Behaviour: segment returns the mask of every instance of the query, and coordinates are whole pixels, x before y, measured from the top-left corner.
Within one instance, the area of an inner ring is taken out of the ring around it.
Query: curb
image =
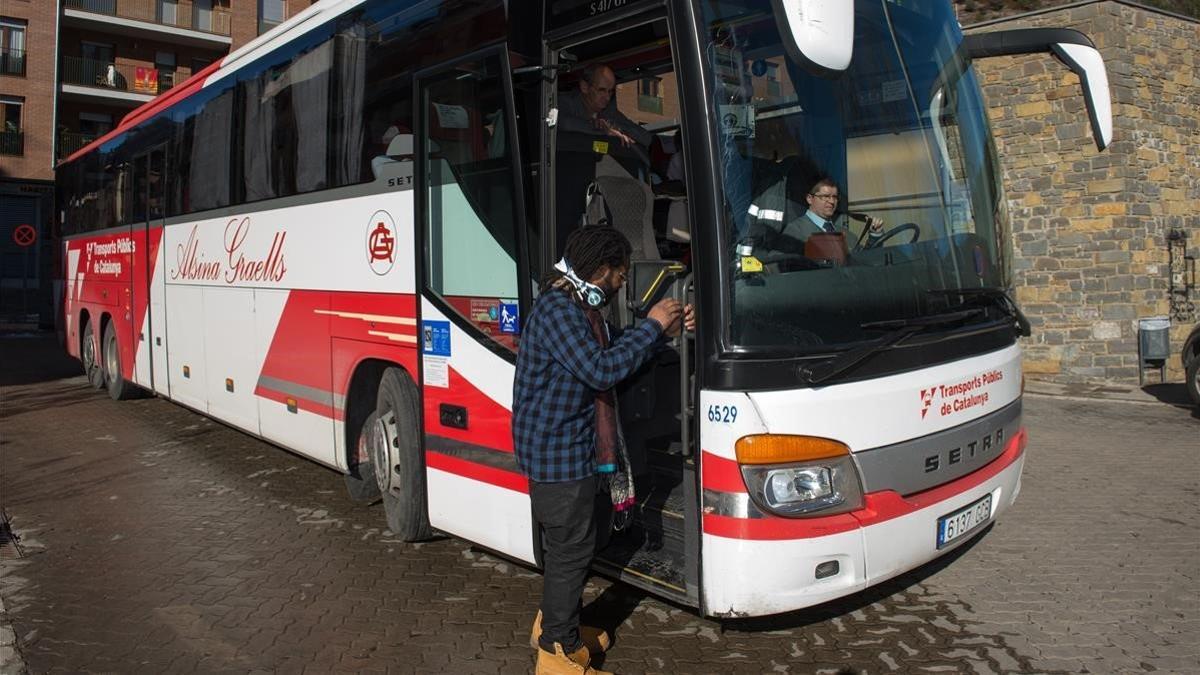
[[[1187,396],[1183,383],[1167,383],[1150,385],[1144,388],[1135,386],[1110,384],[1065,384],[1039,380],[1026,379],[1024,393],[1029,395],[1055,397],[1082,400],[1100,400],[1189,407],[1191,403]]]

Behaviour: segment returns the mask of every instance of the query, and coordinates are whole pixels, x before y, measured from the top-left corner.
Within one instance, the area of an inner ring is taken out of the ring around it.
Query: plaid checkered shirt
[[[536,301],[523,331],[517,357],[514,387],[512,425],[516,458],[521,471],[531,480],[539,482],[562,482],[583,479],[595,473],[595,419],[594,404],[596,392],[612,388],[633,373],[654,354],[663,328],[654,320],[644,320],[636,327],[622,333],[610,327],[609,348],[601,349],[583,309],[566,292],[551,290],[541,295]]]

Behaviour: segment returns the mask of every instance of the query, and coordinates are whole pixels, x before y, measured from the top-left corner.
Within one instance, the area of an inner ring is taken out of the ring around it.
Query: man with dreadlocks
[[[598,521],[608,527],[608,509],[597,509],[597,494],[607,488],[620,508],[634,499],[626,467],[621,466],[624,453],[616,408],[615,387],[649,359],[664,338],[678,335],[683,325],[693,329],[693,310],[670,298],[657,303],[637,327],[621,333],[604,322],[599,310],[615,296],[625,281],[632,245],[620,232],[609,226],[591,226],[574,231],[567,240],[564,255],[546,281],[526,323],[517,357],[513,402],[513,433],[517,463],[529,480],[533,516],[542,530],[544,578],[541,608],[534,623],[530,642],[538,648],[537,673],[602,673],[589,667],[591,655],[607,648],[610,636],[600,629],[579,625],[582,593],[596,548]]]

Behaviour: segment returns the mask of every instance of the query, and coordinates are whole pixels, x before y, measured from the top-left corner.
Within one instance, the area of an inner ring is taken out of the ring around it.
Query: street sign
[[[34,227],[28,224],[22,224],[13,229],[12,236],[14,243],[21,247],[28,247],[33,245],[37,238],[37,233]]]

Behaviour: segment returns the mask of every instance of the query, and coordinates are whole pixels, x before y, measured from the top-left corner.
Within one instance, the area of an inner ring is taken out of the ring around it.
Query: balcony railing
[[[74,56],[63,56],[61,77],[62,83],[142,94],[157,95],[170,89],[175,84],[175,72],[150,67],[121,64]]]
[[[99,137],[93,134],[88,134],[69,132],[63,132],[58,135],[56,154],[57,159],[61,160],[67,158]]]
[[[230,37],[231,31],[230,11],[224,8],[201,9],[162,0],[64,0],[64,6],[68,9],[72,9],[204,32]]]
[[[26,76],[26,67],[25,50],[21,49],[7,48],[2,48],[0,51],[0,75],[15,76]]]
[[[20,131],[0,131],[0,155],[9,155],[22,156],[24,153],[24,134]]]

